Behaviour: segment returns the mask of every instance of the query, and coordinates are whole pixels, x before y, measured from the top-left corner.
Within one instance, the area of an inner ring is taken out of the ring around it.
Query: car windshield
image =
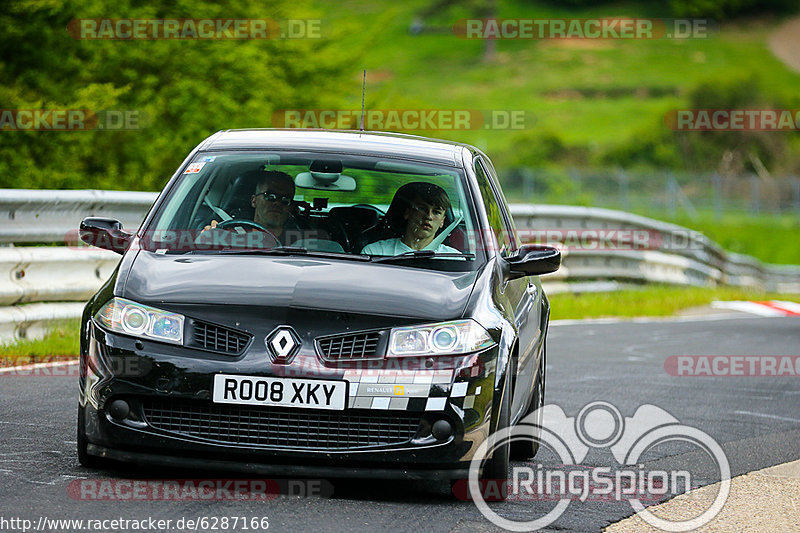
[[[200,152],[183,170],[141,236],[141,248],[160,254],[306,255],[446,270],[472,270],[483,262],[481,236],[463,171],[453,167],[387,158],[318,153],[260,152]]]

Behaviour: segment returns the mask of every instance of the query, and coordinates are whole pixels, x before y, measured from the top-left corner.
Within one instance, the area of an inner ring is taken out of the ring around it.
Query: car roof
[[[238,129],[220,131],[209,137],[198,146],[198,151],[267,149],[340,153],[375,156],[398,159],[430,162],[462,168],[462,154],[464,149],[475,152],[475,147],[457,142],[396,133],[350,130],[292,129]]]

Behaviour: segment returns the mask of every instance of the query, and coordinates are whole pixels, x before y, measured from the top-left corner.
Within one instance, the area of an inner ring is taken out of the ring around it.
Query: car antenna
[[[362,91],[362,112],[360,122],[360,131],[364,132],[364,123],[365,101],[365,89],[366,75],[366,71],[364,68],[363,72]]]

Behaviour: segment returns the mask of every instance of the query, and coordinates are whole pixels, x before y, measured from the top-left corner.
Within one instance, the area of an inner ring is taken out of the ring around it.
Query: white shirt
[[[416,251],[408,246],[399,238],[392,238],[371,243],[367,245],[362,249],[361,253],[368,255],[395,256],[403,253]],[[436,253],[448,253],[463,254],[459,250],[442,244],[440,244],[435,250]],[[422,249],[429,250],[430,244]]]

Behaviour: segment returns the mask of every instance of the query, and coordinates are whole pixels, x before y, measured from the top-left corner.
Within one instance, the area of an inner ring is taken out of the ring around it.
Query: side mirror
[[[512,255],[505,258],[509,268],[507,276],[507,279],[514,279],[525,276],[538,275],[550,273],[557,271],[561,263],[561,252],[556,248],[551,246],[536,244],[526,244],[521,246],[517,252]]]
[[[80,238],[83,242],[96,247],[113,251],[122,255],[131,243],[132,235],[122,230],[122,223],[115,219],[95,217],[88,217],[81,222],[79,232]]]

